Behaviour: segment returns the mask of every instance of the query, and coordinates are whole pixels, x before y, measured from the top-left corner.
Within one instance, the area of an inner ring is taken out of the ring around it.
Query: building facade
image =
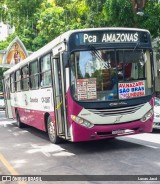
[[[12,28],[9,24],[5,24],[2,22],[0,22],[0,41],[2,41],[6,40],[6,39],[9,35],[14,33],[15,31],[15,27],[13,26]]]

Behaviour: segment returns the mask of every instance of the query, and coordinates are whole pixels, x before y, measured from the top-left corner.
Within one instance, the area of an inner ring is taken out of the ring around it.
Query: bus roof
[[[34,52],[29,56],[21,62],[17,64],[11,68],[4,72],[4,76],[9,74],[13,72],[21,67],[22,67],[28,63],[28,62],[32,61],[41,56],[45,54],[50,50],[55,47],[59,44],[65,41],[66,40],[67,42],[69,38],[72,33],[80,32],[91,31],[100,31],[107,30],[105,31],[114,30],[121,30],[128,31],[126,30],[135,31],[144,31],[150,33],[149,31],[145,29],[133,28],[116,27],[104,27],[102,28],[89,28],[81,29],[71,30],[64,33],[59,36],[35,52]]]

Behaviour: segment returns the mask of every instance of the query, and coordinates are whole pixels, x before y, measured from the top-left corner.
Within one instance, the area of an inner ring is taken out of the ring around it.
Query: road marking
[[[159,134],[155,134],[153,133],[151,134],[146,133],[142,134],[130,135],[127,137],[139,140],[146,141],[152,143],[160,144]]]
[[[13,133],[14,136],[18,136],[20,134],[16,132]]]
[[[31,149],[28,151],[26,152],[30,154],[40,152],[43,154],[47,157],[56,156],[73,156],[76,154],[71,153],[57,145],[53,144],[48,144],[40,145],[36,144],[32,144],[30,145],[34,148],[32,149]]]
[[[52,155],[50,153],[44,152],[42,150],[42,152],[45,156],[50,157]]]
[[[150,148],[158,149],[159,147],[148,145],[143,145]]]
[[[145,134],[140,134],[142,135],[136,134],[138,135],[130,135],[126,136],[127,140],[121,137],[116,138],[122,140],[124,140],[125,141],[134,143],[140,145],[150,148],[155,149],[159,149],[160,147],[159,148],[160,141],[156,139],[158,139],[158,136],[156,135],[153,136],[151,133],[151,135]],[[156,146],[150,145],[150,143],[158,144]],[[135,140],[139,140],[138,142]],[[142,142],[139,142],[140,141]]]
[[[12,175],[19,175],[16,171],[5,158],[0,152],[0,160],[3,164],[8,170],[11,174]],[[26,182],[20,181],[18,181],[18,184],[26,184]]]

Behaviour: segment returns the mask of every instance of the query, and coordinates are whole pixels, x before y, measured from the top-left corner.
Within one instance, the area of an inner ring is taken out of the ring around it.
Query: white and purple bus
[[[9,118],[16,118],[18,127],[22,127],[25,124],[35,127],[40,130],[48,132],[49,138],[52,143],[57,143],[62,139],[68,140],[74,142],[104,139],[133,134],[143,133],[152,131],[153,119],[154,72],[153,55],[150,35],[149,31],[143,29],[127,28],[92,28],[90,29],[82,29],[69,31],[61,35],[4,73],[4,89],[6,105],[6,113]]]

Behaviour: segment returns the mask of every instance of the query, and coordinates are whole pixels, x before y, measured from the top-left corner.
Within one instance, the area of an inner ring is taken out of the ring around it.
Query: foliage
[[[62,33],[68,30],[75,29],[91,27],[108,27],[106,26],[115,27],[137,27],[149,29],[154,38],[159,35],[160,31],[159,26],[160,28],[160,3],[157,2],[159,1],[147,0],[147,2],[144,10],[146,15],[142,17],[135,14],[133,12],[131,0],[94,0],[96,1],[88,0],[23,0],[5,0],[0,2],[1,19],[4,23],[8,23],[15,26],[16,30],[16,35],[18,35],[23,42],[27,49],[34,51],[41,47]]]
[[[103,13],[103,9],[105,5],[105,0],[97,0],[93,1],[91,0],[86,0],[86,3],[89,8],[89,11],[87,12],[86,23],[86,27],[104,27],[108,26],[108,21],[106,21],[104,11]]]
[[[43,5],[43,10],[40,14],[39,20],[38,21],[37,28],[39,31],[39,35],[38,33],[39,38],[45,35],[44,38],[49,41],[50,41],[55,37],[61,34],[63,30],[61,29],[64,27],[64,23],[63,16],[62,16],[64,12],[63,8],[55,6],[55,4],[52,5],[47,3]]]
[[[145,9],[144,13],[145,12],[144,16],[140,17],[137,18],[137,23],[140,28],[143,28],[148,29],[151,33],[152,37],[155,38],[158,36],[160,36],[160,23],[159,25],[160,19],[160,3],[157,2],[159,1],[148,0],[146,5]]]
[[[4,4],[5,3],[8,9],[7,12],[7,18],[6,20],[4,16],[2,20],[6,23],[9,23],[10,25],[14,25],[16,29],[16,33],[24,43],[27,49],[32,50],[32,42],[37,35],[37,31],[36,27],[37,23],[37,14],[40,10],[41,12],[41,2],[42,4],[43,0],[20,0],[5,0]]]
[[[131,0],[65,0],[0,0],[0,20],[11,25],[15,25],[16,32],[8,37],[6,41],[0,42],[0,50],[7,48],[10,42],[18,35],[28,50],[34,51],[38,49],[62,33],[68,30],[75,29],[91,27],[136,27],[148,29],[151,33],[152,37],[156,37],[160,36],[160,3],[158,3],[158,0],[148,0],[144,9],[144,16],[140,16],[135,14],[132,7]],[[0,74],[2,74],[2,70]]]
[[[113,26],[113,27],[117,26],[116,27],[120,26],[123,27],[135,27],[134,14],[133,16],[132,7],[131,1],[125,0],[106,0],[105,5],[104,3],[103,11],[107,20],[108,20],[111,27]]]
[[[110,26],[119,27],[117,26],[124,27],[137,27],[147,29],[151,32],[152,37],[156,37],[159,36],[160,32],[160,23],[159,25],[160,19],[160,3],[157,2],[159,1],[152,0],[148,0],[144,9],[144,15],[142,16],[138,15],[133,13],[131,1],[125,0],[106,0],[106,1],[103,7],[103,10],[106,20],[108,20]]]

